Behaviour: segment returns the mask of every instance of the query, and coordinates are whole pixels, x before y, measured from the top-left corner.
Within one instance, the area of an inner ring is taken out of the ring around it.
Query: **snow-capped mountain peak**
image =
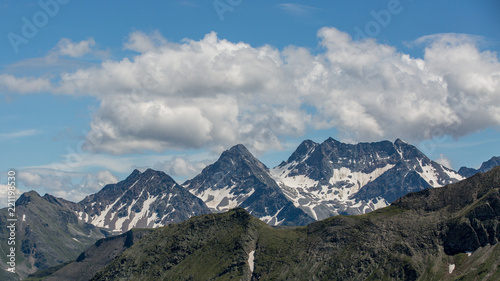
[[[284,195],[276,183],[269,174],[269,169],[257,159],[242,145],[236,145],[223,153],[216,162],[208,166],[197,176],[191,180],[186,181],[183,186],[193,194],[201,198],[210,209],[215,212],[224,212],[235,207],[243,207],[251,214],[272,225],[287,224],[302,224],[313,221],[304,212],[294,206]]]
[[[319,145],[309,140],[302,143],[287,161],[272,169],[271,174],[290,201],[316,219],[320,219],[339,214],[353,214],[364,213],[387,205],[397,198],[409,192],[429,187],[437,187],[464,179],[460,175],[429,159],[415,147],[399,139],[392,143],[388,141],[369,143],[347,144],[330,138]]]
[[[142,173],[136,170],[123,181],[105,186],[100,192],[88,196],[72,208],[80,219],[96,226],[109,229],[115,232],[124,232],[136,227],[147,228],[152,228],[182,221],[196,215],[209,213],[208,209],[200,199],[195,197],[180,186],[169,176],[163,172],[149,169]]]

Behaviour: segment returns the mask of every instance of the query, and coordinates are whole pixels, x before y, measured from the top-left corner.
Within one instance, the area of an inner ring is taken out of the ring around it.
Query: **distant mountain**
[[[241,207],[222,214],[211,214],[192,218],[184,222],[156,229],[119,255],[89,280],[500,280],[500,227],[500,166],[487,173],[477,175],[463,181],[440,188],[432,188],[409,194],[397,200],[390,206],[364,215],[354,216],[336,216],[298,228],[272,228],[252,216]],[[96,247],[93,256],[99,255]]]
[[[119,233],[125,232],[133,228],[153,228],[183,221],[193,216],[210,213],[210,211],[202,201],[177,184],[172,178],[163,172],[149,169],[142,173],[136,170],[124,180],[115,184],[109,184],[97,193],[88,196],[77,204],[67,204],[77,215],[83,221]]]
[[[252,155],[241,143],[224,152],[214,164],[207,166],[197,177],[187,181],[182,185],[194,195],[202,199],[213,212],[223,212],[236,207],[243,207],[251,214],[272,225],[304,225],[314,220],[287,199],[269,173],[269,169]]]
[[[1,256],[0,263],[3,270],[0,270],[0,280],[18,280],[40,269],[45,269],[76,258],[81,252],[106,234],[96,227],[79,220],[73,212],[57,203],[59,199],[50,195],[40,196],[35,190],[22,194],[16,203],[16,246],[16,275],[4,270],[8,267],[5,260],[9,247],[7,243],[10,232],[7,228],[7,208],[0,210],[0,232],[1,248]]]
[[[307,140],[302,142],[288,160],[271,170],[272,175],[290,201],[317,220],[340,214],[362,214],[388,205],[398,198],[408,193],[432,187],[437,187],[456,182],[464,178],[459,174],[429,159],[415,147],[398,139],[393,143],[386,141],[370,143],[346,144],[330,138],[320,144]]]
[[[492,157],[491,159],[485,162],[483,162],[479,169],[469,168],[464,166],[459,169],[458,173],[464,177],[468,178],[469,177],[474,175],[478,173],[483,173],[487,172],[491,170],[495,167],[500,165],[500,157]]]

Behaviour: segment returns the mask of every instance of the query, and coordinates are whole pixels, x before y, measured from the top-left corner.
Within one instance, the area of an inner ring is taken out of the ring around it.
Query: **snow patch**
[[[277,211],[273,216],[269,215],[261,217],[260,216],[260,220],[261,220],[268,224],[272,226],[277,226],[281,224],[285,219],[278,221],[277,217],[281,211],[282,211],[284,207],[283,207]],[[266,210],[267,212],[267,207]]]
[[[328,184],[322,184],[303,175],[289,177],[290,169],[296,162],[275,168],[270,171],[271,175],[282,189],[284,194],[295,206],[300,208],[305,211],[317,220],[325,218],[325,207],[332,213],[338,213],[338,207],[341,205],[356,207],[363,213],[390,205],[382,198],[373,199],[368,202],[357,202],[348,198],[357,193],[363,186],[376,179],[384,173],[393,168],[395,164],[388,164],[383,167],[375,169],[369,173],[364,173],[360,171],[353,171],[346,167],[333,170],[333,175],[329,180]],[[321,215],[316,213],[316,207],[322,210]],[[261,219],[270,221],[272,217],[267,216]]]
[[[428,183],[432,186],[435,187],[440,187],[443,185],[440,185],[438,179],[438,175],[435,169],[430,165],[422,165],[421,160],[419,160],[421,168],[424,171],[418,174]]]
[[[140,212],[135,214],[132,219],[128,226],[128,230],[123,230],[125,231],[129,230],[135,227],[140,219],[141,219],[149,213],[149,209],[151,204],[159,197],[157,196],[152,196],[148,194],[148,199],[147,199],[143,202],[143,206]]]
[[[449,269],[448,267],[449,273],[450,274],[454,271],[455,267],[455,264],[449,264]]]
[[[224,212],[237,207],[242,202],[249,197],[256,191],[253,188],[250,192],[243,195],[237,195],[231,194],[236,185],[232,185],[223,188],[213,189],[212,188],[204,190],[201,192],[193,195],[198,197],[204,201],[207,207],[218,212]],[[225,201],[222,207],[221,204],[223,200]]]
[[[252,274],[254,270],[254,258],[255,250],[254,250],[249,253],[248,262],[250,270],[251,275]]]
[[[94,216],[91,223],[96,226],[99,227],[105,227],[105,219],[109,212],[113,207],[116,203],[117,204],[124,195],[126,193],[130,190],[136,185],[139,180],[136,180],[133,185],[130,186],[127,191],[126,191],[117,199],[111,204],[106,206],[105,210],[101,212],[102,213],[98,216]]]

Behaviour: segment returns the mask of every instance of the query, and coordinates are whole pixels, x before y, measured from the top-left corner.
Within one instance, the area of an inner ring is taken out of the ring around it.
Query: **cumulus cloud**
[[[282,50],[267,45],[255,47],[243,42],[231,42],[220,38],[213,32],[198,40],[186,39],[179,43],[168,42],[158,33],[147,34],[140,32],[132,33],[123,48],[135,51],[136,55],[118,60],[107,60],[99,66],[62,74],[57,84],[52,86],[55,93],[96,96],[100,101],[100,107],[94,114],[84,148],[88,151],[123,154],[143,151],[208,147],[214,151],[219,151],[237,143],[243,143],[255,152],[279,149],[284,138],[302,136],[309,128],[318,129],[337,128],[344,140],[361,141],[402,138],[412,143],[445,135],[458,137],[500,124],[500,64],[496,53],[479,50],[477,37],[460,34],[439,34],[418,39],[414,43],[425,46],[424,57],[414,58],[394,48],[371,39],[356,41],[348,34],[333,28],[323,28],[317,32],[322,51],[313,53],[299,46],[290,46]]]
[[[54,51],[56,55],[66,56],[74,58],[78,58],[92,52],[92,48],[95,46],[95,42],[93,38],[89,38],[89,39],[78,42],[74,42],[67,38],[63,38],[57,44]]]

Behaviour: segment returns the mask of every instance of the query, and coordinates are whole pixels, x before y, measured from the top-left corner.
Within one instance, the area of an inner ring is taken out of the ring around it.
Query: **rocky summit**
[[[414,146],[398,139],[393,143],[386,141],[370,143],[346,144],[331,138],[319,144],[309,140],[304,141],[288,159],[270,171],[272,175],[290,201],[317,220],[340,214],[363,214],[388,205],[395,200],[409,192],[418,191],[426,188],[437,187],[456,182],[465,178],[455,172],[429,159]]]
[[[202,199],[213,212],[222,212],[237,207],[243,207],[251,214],[271,225],[304,225],[314,220],[285,197],[281,189],[270,175],[268,168],[251,154],[243,145],[237,145],[223,153],[215,163],[206,167],[200,174],[191,180],[187,181],[182,185],[194,195]]]

